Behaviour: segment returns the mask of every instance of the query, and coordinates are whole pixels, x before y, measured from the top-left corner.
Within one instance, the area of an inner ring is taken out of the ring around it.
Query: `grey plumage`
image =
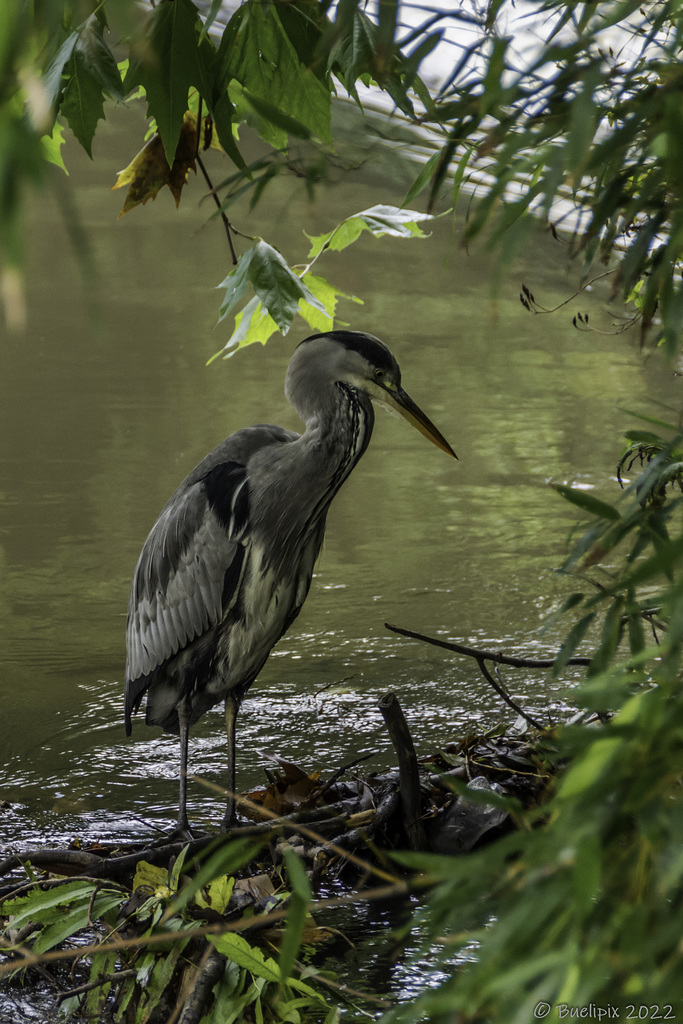
[[[399,411],[445,452],[455,455],[447,442],[401,388],[398,364],[387,348],[375,337],[354,332],[338,331],[310,337],[295,350],[286,375],[285,393],[306,425],[302,435],[268,424],[243,429],[227,438],[197,465],[168,501],[145,542],[134,573],[128,610],[125,716],[127,734],[131,732],[131,718],[146,694],[146,723],[181,735],[181,782],[179,826],[186,829],[185,780],[189,727],[212,705],[226,699],[230,793],[234,791],[234,719],[240,703],[272,649],[297,616],[306,597],[323,538],[327,512],[333,498],[368,446],[375,421],[371,397]],[[233,818],[234,805],[229,797],[226,824]]]

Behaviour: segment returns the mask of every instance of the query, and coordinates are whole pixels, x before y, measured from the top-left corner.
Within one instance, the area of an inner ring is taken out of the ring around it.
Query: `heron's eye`
[[[383,379],[385,375],[385,371],[379,368],[374,371],[374,376],[376,380],[381,380]]]

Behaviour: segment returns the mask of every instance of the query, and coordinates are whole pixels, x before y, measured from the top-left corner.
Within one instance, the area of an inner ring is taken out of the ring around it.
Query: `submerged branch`
[[[547,659],[523,658],[504,654],[499,651],[486,651],[432,637],[391,624],[385,623],[386,628],[400,635],[425,642],[438,647],[471,657],[477,660],[481,659],[514,667],[537,668],[554,668],[558,657]],[[588,657],[574,657],[566,660],[565,664],[587,666],[591,664],[592,659]]]
[[[477,663],[485,679],[506,704],[538,730],[546,728],[545,724],[536,719],[515,702],[504,685],[497,670],[495,679],[486,665],[487,661],[500,665],[525,668],[554,668],[558,657],[550,659],[524,658],[504,654],[498,651],[487,651],[443,640],[390,624],[385,622],[386,628],[400,635],[425,642],[434,646],[473,658]],[[592,659],[587,657],[574,657],[566,660],[565,664],[589,666]]]
[[[488,669],[484,658],[477,658],[477,663],[483,676],[496,692],[516,713],[520,715],[533,726],[538,729],[544,729],[545,725],[537,720],[517,704],[507,691],[500,680],[496,681]]]

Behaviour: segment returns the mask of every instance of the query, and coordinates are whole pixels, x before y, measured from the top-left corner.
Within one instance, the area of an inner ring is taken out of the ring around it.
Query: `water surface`
[[[461,457],[455,464],[402,421],[379,413],[370,449],[331,507],[325,548],[304,611],[275,651],[245,704],[238,725],[238,781],[245,788],[261,783],[267,756],[283,756],[312,771],[336,766],[377,749],[370,766],[381,768],[393,760],[376,701],[389,688],[399,693],[420,754],[456,738],[468,724],[485,725],[510,716],[470,662],[390,634],[385,622],[509,652],[552,653],[562,633],[540,633],[548,612],[576,586],[557,575],[576,516],[547,485],[548,481],[580,483],[608,501],[616,498],[617,434],[632,423],[620,406],[653,411],[649,401],[677,402],[677,384],[629,338],[580,332],[571,327],[571,313],[588,308],[592,321],[610,327],[604,292],[589,293],[562,314],[532,317],[517,300],[522,281],[549,307],[573,292],[578,273],[563,247],[540,228],[493,301],[489,287],[493,255],[459,245],[461,224],[447,217],[434,223],[429,241],[363,238],[345,253],[328,255],[319,270],[365,305],[343,304],[340,318],[387,341],[401,363],[406,388],[440,428]],[[168,496],[193,465],[222,438],[241,426],[264,421],[300,427],[282,392],[286,364],[305,328],[207,367],[206,360],[226,342],[230,329],[215,328],[220,294],[212,290],[230,270],[224,235],[216,222],[207,225],[200,181],[193,178],[178,212],[168,192],[117,221],[123,194],[108,189],[142,142],[140,113],[118,110],[95,143],[95,162],[68,145],[69,188],[91,247],[92,278],[84,280],[53,190],[33,198],[29,228],[29,321],[26,335],[2,337],[0,425],[0,694],[0,794],[11,806],[0,815],[3,848],[58,843],[70,837],[141,837],[173,820],[176,805],[177,741],[137,721],[131,739],[124,737],[122,714],[125,615],[131,574],[145,536]],[[394,151],[386,155],[372,140],[349,136],[347,155],[363,153],[362,165],[337,185],[321,184],[311,202],[299,177],[281,177],[252,215],[243,204],[231,212],[237,227],[277,245],[291,262],[304,261],[307,232],[328,230],[343,217],[381,202],[401,203],[410,174]],[[225,761],[220,707],[197,726],[191,754],[193,772],[220,783]],[[537,709],[565,700],[564,684],[522,672],[505,677],[518,701]],[[194,820],[208,825],[221,817],[217,797],[193,785],[190,796]],[[217,179],[227,172],[216,154],[212,169]]]

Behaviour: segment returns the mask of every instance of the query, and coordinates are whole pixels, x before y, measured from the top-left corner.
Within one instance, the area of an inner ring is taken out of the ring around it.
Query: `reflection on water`
[[[550,306],[574,287],[562,247],[539,230],[494,304],[488,289],[490,256],[461,249],[447,220],[435,222],[430,241],[362,239],[343,254],[331,254],[319,269],[348,293],[363,295],[365,306],[346,306],[340,316],[388,341],[401,363],[406,387],[453,444],[461,459],[456,465],[401,422],[379,414],[371,448],[331,508],[326,545],[306,607],[254,686],[239,721],[239,783],[246,788],[262,781],[264,757],[280,755],[323,771],[374,749],[377,769],[393,760],[376,701],[389,688],[399,693],[421,753],[446,742],[470,720],[484,725],[507,715],[472,665],[386,632],[385,621],[483,646],[535,653],[551,651],[560,633],[539,634],[545,615],[572,587],[556,575],[575,515],[546,485],[547,480],[578,481],[614,499],[615,435],[630,424],[618,406],[646,408],[650,396],[674,403],[674,382],[663,382],[656,360],[642,361],[634,340],[577,332],[568,316],[530,316],[517,301],[522,280]],[[94,248],[98,286],[87,295],[52,192],[35,199],[31,231],[29,335],[3,338],[0,473],[0,653],[2,791],[12,806],[0,816],[4,844],[142,834],[173,819],[176,804],[177,742],[137,723],[130,741],[123,734],[121,699],[125,616],[130,575],[148,529],[177,482],[222,436],[259,420],[299,426],[282,392],[286,363],[305,330],[206,368],[206,360],[228,337],[215,326],[218,300],[212,289],[229,271],[223,236],[216,224],[201,229],[200,186],[193,181],[178,213],[167,195],[117,221],[120,199],[107,190],[139,144],[139,116],[118,111],[107,128],[93,164],[72,146],[70,184]],[[278,180],[263,209],[233,211],[237,226],[277,244],[293,263],[306,255],[303,228],[315,233],[376,202],[400,202],[409,176],[392,155],[393,183],[370,160],[340,188],[321,186],[312,205],[297,178]],[[220,781],[225,764],[220,709],[197,725],[191,752],[193,772]],[[517,699],[536,708],[563,698],[565,685],[520,673],[507,679]],[[189,794],[196,821],[217,821],[219,799],[195,784]],[[596,320],[605,316],[599,295],[580,300]]]

